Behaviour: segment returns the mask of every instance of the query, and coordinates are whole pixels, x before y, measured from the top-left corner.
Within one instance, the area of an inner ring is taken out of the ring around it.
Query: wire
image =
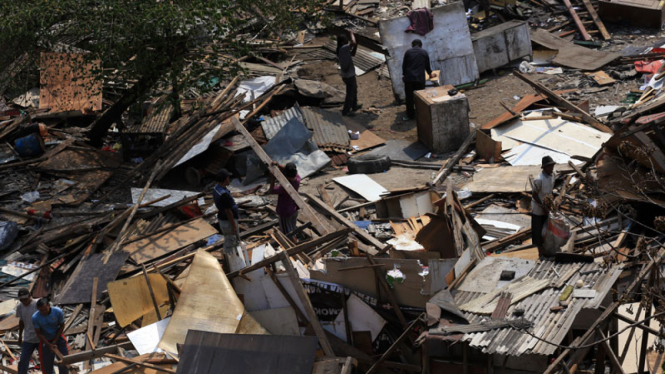
[[[539,337],[532,333],[526,329],[521,328],[513,326],[514,328],[527,334],[538,340],[551,345],[564,349],[572,349],[570,350],[589,348],[593,347],[605,341],[607,341],[621,334],[630,328],[644,323],[649,320],[660,316],[665,315],[665,312],[660,312],[642,320],[626,326],[625,328],[621,330],[614,334],[610,335],[603,339],[596,341],[592,343],[580,346],[568,346],[554,343],[545,339]]]

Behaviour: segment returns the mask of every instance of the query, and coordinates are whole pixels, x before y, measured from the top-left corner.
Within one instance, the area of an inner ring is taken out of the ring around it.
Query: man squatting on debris
[[[432,73],[428,52],[422,48],[422,41],[419,39],[414,39],[411,44],[413,47],[406,51],[403,60],[402,66],[406,100],[406,109],[407,115],[403,118],[404,122],[415,118],[415,109],[414,92],[425,89],[426,81],[425,70],[433,78],[437,77],[436,73]]]
[[[349,116],[354,112],[362,108],[362,104],[358,104],[357,95],[357,85],[355,67],[352,58],[356,54],[357,45],[354,34],[351,31],[350,36],[350,41],[346,35],[342,34],[338,35],[337,40],[337,56],[341,70],[340,74],[346,86],[346,94],[342,115]]]
[[[65,325],[64,314],[60,308],[51,306],[48,298],[42,298],[37,301],[36,306],[38,311],[33,314],[32,321],[35,331],[40,340],[39,349],[40,363],[43,374],[54,374],[54,362],[57,350],[64,356],[68,355],[68,347],[66,339],[63,333]],[[59,374],[68,374],[68,369],[66,365],[58,365]]]
[[[28,288],[21,288],[18,292],[18,298],[20,302],[16,308],[16,315],[19,319],[19,330],[18,343],[21,347],[21,354],[18,366],[18,374],[27,374],[31,357],[34,350],[38,348],[40,341],[32,322],[32,317],[37,311],[37,300],[33,299],[30,294]]]
[[[277,194],[278,198],[276,210],[279,220],[280,231],[287,235],[295,230],[297,225],[298,209],[299,209],[295,202],[282,185],[275,186],[275,179],[274,175],[270,175],[270,186],[269,191],[273,194]],[[285,165],[281,165],[276,162],[272,164],[278,167],[297,192],[299,188],[301,179],[298,173],[296,165],[291,162]],[[295,244],[295,234],[290,238]]]
[[[221,169],[215,177],[216,184],[213,190],[213,199],[218,211],[217,217],[220,229],[224,237],[224,250],[225,254],[237,254],[235,250],[239,243],[238,217],[239,219],[238,207],[235,201],[227,187],[231,182],[231,173],[225,169]]]
[[[555,162],[549,155],[542,158],[542,171],[538,177],[534,180],[532,190],[532,215],[531,219],[532,229],[532,243],[538,247],[539,253],[542,257],[543,251],[543,238],[542,231],[546,224],[548,219],[549,211],[542,202],[546,196],[552,194],[555,180],[553,173]]]

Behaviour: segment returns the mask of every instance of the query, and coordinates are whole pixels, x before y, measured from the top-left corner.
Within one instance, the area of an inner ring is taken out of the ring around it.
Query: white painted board
[[[188,197],[198,194],[198,192],[174,190],[167,189],[149,188],[142,201],[144,203],[152,201],[164,196],[170,195],[170,197],[150,205],[152,207],[165,207],[174,203],[176,203]],[[142,192],[143,188],[131,188],[132,204],[136,204]],[[198,205],[203,205],[205,202],[203,197],[197,199]]]
[[[141,355],[154,352],[162,352],[162,350],[157,347],[169,323],[171,318],[169,317],[162,320],[128,333],[127,335],[134,347],[138,352]]]
[[[272,335],[279,335],[300,336],[300,331],[296,315],[292,307],[289,307],[249,312],[250,315],[255,318],[258,323],[269,331]]]
[[[387,322],[374,310],[357,296],[352,293],[347,300],[348,317],[351,325],[351,330],[355,332],[366,331],[370,331],[372,342],[376,339]],[[345,341],[347,340],[344,313],[339,313],[334,322],[334,326],[326,325],[323,327]]]
[[[335,178],[333,178],[333,181],[355,192],[370,202],[378,201],[381,197],[381,195],[388,192],[385,188],[366,175],[364,174],[356,174]]]
[[[591,158],[611,136],[611,134],[604,133],[585,125],[561,119],[550,119],[548,120],[517,120],[499,128],[495,128],[499,138],[494,140],[501,141],[500,137],[507,137],[520,142],[538,145],[538,146],[563,153],[569,156],[577,155]]]

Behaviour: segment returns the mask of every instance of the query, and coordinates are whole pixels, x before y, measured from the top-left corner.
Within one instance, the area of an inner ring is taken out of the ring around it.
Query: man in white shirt
[[[553,173],[555,164],[554,160],[549,156],[542,157],[542,172],[534,181],[532,195],[532,243],[538,247],[539,253],[543,254],[543,238],[542,231],[548,220],[549,210],[544,206],[543,201],[547,195],[552,195],[555,178]]]
[[[17,306],[16,311],[16,315],[19,319],[19,331],[18,342],[21,347],[21,354],[18,366],[18,374],[27,374],[32,353],[37,349],[40,341],[33,326],[32,317],[37,310],[37,300],[32,298],[27,288],[21,288],[18,292],[18,298],[20,302]]]

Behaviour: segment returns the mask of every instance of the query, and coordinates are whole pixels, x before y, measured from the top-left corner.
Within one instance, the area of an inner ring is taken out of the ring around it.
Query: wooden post
[[[330,232],[328,225],[325,225],[319,218],[309,204],[305,203],[304,201],[283,174],[277,166],[272,165],[272,160],[242,124],[234,116],[231,120],[237,131],[241,133],[247,142],[264,164],[266,164],[271,172],[300,209],[300,214],[305,221],[310,221],[315,229],[320,235],[324,235]]]
[[[373,269],[376,277],[379,283],[383,288],[398,318],[403,327],[407,327],[407,322],[399,307],[399,305],[391,289],[386,280],[383,272],[380,267],[375,266],[371,269]],[[366,254],[368,261],[370,265],[376,265],[376,264],[371,254]],[[377,293],[377,299],[379,296]]]
[[[316,315],[310,300],[301,283],[297,273],[292,264],[288,254],[283,250],[280,254],[282,263],[286,269],[290,277],[295,290],[303,306],[311,324],[318,338],[325,355],[329,357],[336,357],[322,327]]]
[[[96,276],[93,280],[92,288],[91,305],[88,318],[88,324],[87,333],[91,336],[93,335],[96,316],[97,293],[98,285],[98,279]],[[91,341],[86,342],[86,350],[89,350],[91,347]]]
[[[645,332],[642,333],[641,349],[639,362],[638,367],[638,374],[644,373],[646,361],[648,341],[649,334]],[[645,307],[645,324],[648,326],[650,323],[650,318],[652,314],[652,307],[653,299]],[[652,268],[649,280],[647,284],[647,288],[652,288],[654,284],[655,274],[654,268]],[[643,298],[650,294],[650,290],[643,293]]]
[[[158,304],[156,300],[150,280],[146,269],[145,264],[142,264],[142,268],[144,277],[146,281],[147,286],[155,309],[158,321],[161,321],[162,319]]]
[[[281,283],[275,274],[270,268],[269,266],[264,267],[266,272],[270,277],[273,281],[276,286],[280,291],[284,297],[294,310],[295,313],[299,321],[306,325],[308,321],[307,317],[306,317]]]
[[[408,326],[400,336],[391,346],[381,357],[376,363],[375,362],[365,374],[372,374],[376,372],[389,357],[397,348],[399,344],[405,340],[408,336],[413,327],[415,326],[423,315],[422,314]]]
[[[605,351],[605,355],[609,357],[612,364],[613,368],[611,372],[617,372],[622,374],[626,374],[623,369],[621,364],[609,344],[608,341],[604,340],[606,337],[602,330],[598,328],[598,333],[603,340],[600,347],[598,347]],[[603,365],[603,369],[602,373],[604,373],[604,363]],[[598,369],[595,370],[598,372]],[[645,332],[645,336],[647,335]],[[628,345],[630,344],[628,341]]]

